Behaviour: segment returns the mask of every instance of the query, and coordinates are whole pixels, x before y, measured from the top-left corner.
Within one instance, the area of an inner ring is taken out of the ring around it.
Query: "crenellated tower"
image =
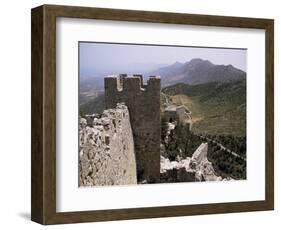
[[[126,74],[122,74],[118,75],[113,75],[105,77],[105,103],[106,109],[115,108],[117,103],[125,102],[129,110],[132,129],[133,133],[136,156],[138,181],[141,182],[145,180],[149,183],[159,182],[160,176],[160,92],[161,86],[160,77],[152,76],[148,79],[147,84],[144,84],[142,75],[127,76]]]

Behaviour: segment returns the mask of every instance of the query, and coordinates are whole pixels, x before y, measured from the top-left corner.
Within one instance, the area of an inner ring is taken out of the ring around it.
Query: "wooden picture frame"
[[[83,222],[148,218],[209,214],[268,210],[274,210],[274,72],[274,20],[266,19],[231,17],[187,14],[154,12],[123,10],[82,7],[46,5],[32,9],[32,125],[32,154],[31,161],[32,165],[31,208],[31,220],[43,224],[57,224]],[[264,29],[266,38],[265,64],[266,88],[266,120],[265,179],[265,200],[259,201],[206,204],[137,208],[71,212],[56,212],[56,21],[56,17],[64,17],[109,20],[117,20],[135,22],[161,23],[211,26]]]

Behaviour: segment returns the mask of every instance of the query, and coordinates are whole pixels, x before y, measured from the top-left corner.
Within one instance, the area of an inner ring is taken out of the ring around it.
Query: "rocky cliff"
[[[82,186],[105,185],[116,185],[137,184],[136,163],[133,136],[130,121],[128,107],[121,103],[122,104],[117,104],[116,108],[106,110],[100,115],[93,114],[80,118],[79,137],[80,146],[79,153],[79,185]]]

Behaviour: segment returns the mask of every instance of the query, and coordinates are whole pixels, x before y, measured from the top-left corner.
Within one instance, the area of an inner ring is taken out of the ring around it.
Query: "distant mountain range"
[[[199,59],[192,59],[191,61],[183,63],[177,62],[171,65],[157,69],[157,70],[150,72],[150,75],[161,75],[161,80],[162,86],[172,85],[178,83],[184,83],[193,85],[206,83],[211,82],[224,82],[231,81],[242,80],[246,78],[246,74],[243,70],[238,69],[231,65],[216,65],[207,60]]]
[[[122,73],[129,73],[127,74],[135,73],[144,75],[145,79],[151,75],[157,75],[161,76],[161,82],[162,86],[166,86],[171,85],[178,83],[184,83],[193,85],[217,81],[220,82],[224,82],[236,80],[242,80],[246,78],[246,74],[243,70],[238,69],[231,65],[216,65],[207,60],[197,58],[184,63],[176,62],[173,64],[159,67],[159,65],[150,65],[146,68],[142,65],[134,68],[131,66],[124,69]],[[100,92],[104,90],[104,75],[98,74],[93,77],[84,77],[80,76],[80,92],[85,93],[85,92],[94,93],[98,90]],[[156,70],[150,71],[146,70],[154,66]],[[121,72],[116,72],[117,74]]]

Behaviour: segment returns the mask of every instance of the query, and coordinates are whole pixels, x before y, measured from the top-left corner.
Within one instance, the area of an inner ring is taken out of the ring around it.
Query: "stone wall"
[[[146,85],[143,84],[143,80],[141,75],[126,76],[126,75],[113,76],[109,76],[105,78],[105,104],[106,108],[115,108],[116,103],[123,102],[128,106],[133,133],[136,154],[138,183],[152,183],[159,182],[160,176],[160,90],[161,86],[159,77],[150,77]]]
[[[133,135],[130,123],[130,118],[128,108],[123,104],[119,104],[113,109],[105,110],[102,115],[89,115],[83,118],[80,118],[79,137],[80,146],[79,155],[79,170],[80,174],[79,183],[80,186],[107,185],[116,185],[137,184],[136,164]]]

